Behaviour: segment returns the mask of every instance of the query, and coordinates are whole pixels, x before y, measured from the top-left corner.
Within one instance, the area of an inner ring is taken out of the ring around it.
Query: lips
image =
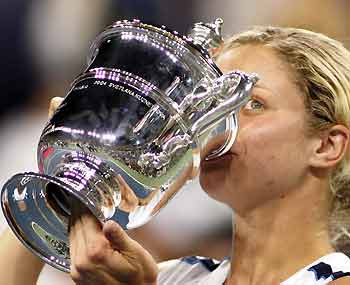
[[[224,144],[226,140],[226,136],[222,135],[219,136],[212,139],[206,144],[201,152],[201,160],[205,159],[207,157],[212,153],[218,149]]]
[[[211,162],[225,160],[230,159],[235,155],[234,153],[229,151],[230,152],[228,152],[217,157],[210,158],[206,157],[204,160],[206,162]]]
[[[226,164],[230,164],[235,155],[232,153],[226,153],[218,157],[212,158],[208,160],[204,159],[206,160],[201,161],[200,167],[202,170],[206,169],[206,170],[210,169],[214,169],[217,170],[228,165]]]
[[[220,155],[220,157],[217,157],[208,159],[209,156],[214,153],[219,149],[226,143],[228,136],[227,134],[222,134],[220,135],[215,137],[209,140],[210,141],[206,144],[201,153],[201,160],[202,162],[207,161],[211,161],[215,160],[220,159],[220,160],[227,156],[231,157],[232,156],[236,154],[230,149],[224,154]]]

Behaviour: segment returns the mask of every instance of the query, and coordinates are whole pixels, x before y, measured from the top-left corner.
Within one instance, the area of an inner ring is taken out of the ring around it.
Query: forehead
[[[259,45],[242,45],[244,46],[237,47],[224,51],[218,58],[216,62],[221,69],[224,73],[231,71],[235,69],[239,69],[246,72],[254,72],[261,71],[264,75],[265,73],[278,71],[289,72],[289,67],[273,49],[265,46]]]
[[[254,72],[258,74],[260,79],[258,83],[270,86],[274,88],[276,92],[280,92],[287,87],[296,89],[295,83],[295,77],[288,63],[283,60],[273,49],[265,46],[257,45],[244,45],[242,46],[233,48],[222,53],[218,58],[216,62],[223,73],[238,69],[250,73]]]

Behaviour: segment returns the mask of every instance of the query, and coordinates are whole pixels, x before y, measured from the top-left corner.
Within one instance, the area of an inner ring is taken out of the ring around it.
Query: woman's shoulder
[[[174,285],[179,284],[185,285],[186,284],[222,284],[226,277],[229,270],[230,263],[228,259],[220,261],[211,258],[196,256],[188,256],[190,257],[185,257],[160,263],[159,268],[160,272],[158,278],[158,285],[166,285],[170,284]]]
[[[350,258],[344,254],[339,252],[335,252],[322,257],[302,269],[282,283],[280,285],[317,284],[323,285],[328,284],[334,284],[329,282],[346,278],[350,275]]]

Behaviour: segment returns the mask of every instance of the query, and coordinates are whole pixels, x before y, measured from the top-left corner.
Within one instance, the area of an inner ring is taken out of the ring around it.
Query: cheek
[[[265,119],[255,123],[253,122],[243,125],[238,134],[237,143],[237,150],[240,155],[254,154],[247,157],[247,158],[252,159],[259,163],[259,157],[268,161],[280,161],[284,158],[288,158],[292,159],[296,154],[299,159],[304,150],[306,145],[305,130],[304,125],[302,120],[297,118],[293,119],[293,114],[280,114],[279,116],[267,117]]]
[[[298,121],[287,124],[282,122],[277,124],[275,120],[272,124],[265,123],[261,125],[263,127],[255,126],[252,128],[247,127],[242,128],[235,143],[232,150],[237,154],[237,159],[233,161],[230,167],[231,184],[237,186],[233,188],[235,193],[232,198],[237,198],[242,202],[241,194],[249,198],[247,207],[249,208],[270,199],[284,196],[288,190],[293,188],[300,182],[305,166],[305,154],[304,150],[305,143],[301,125]]]
[[[299,124],[298,123],[289,125],[283,124],[278,124],[274,123],[273,125],[262,128],[255,128],[254,132],[250,132],[246,137],[242,137],[243,144],[247,162],[253,165],[255,164],[261,171],[265,171],[269,170],[277,172],[287,170],[289,169],[291,164],[298,164],[303,163],[305,146],[304,136]]]

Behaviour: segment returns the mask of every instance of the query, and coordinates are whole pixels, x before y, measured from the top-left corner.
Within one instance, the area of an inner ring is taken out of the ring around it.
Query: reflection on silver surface
[[[44,128],[39,143],[37,152],[39,173],[28,172],[15,175],[2,188],[2,206],[9,225],[21,241],[31,250],[48,263],[64,271],[69,271],[70,262],[69,257],[68,227],[72,201],[79,200],[103,223],[111,219],[117,222],[125,229],[139,227],[151,219],[179,190],[185,182],[197,175],[201,157],[204,153],[207,159],[221,155],[227,151],[234,141],[237,130],[236,112],[248,100],[250,91],[258,77],[238,71],[223,75],[210,58],[207,50],[221,42],[220,19],[213,24],[197,24],[188,37],[182,37],[164,27],[155,27],[136,21],[118,21],[98,36],[91,49],[87,68],[83,74],[77,77],[63,102]]]

